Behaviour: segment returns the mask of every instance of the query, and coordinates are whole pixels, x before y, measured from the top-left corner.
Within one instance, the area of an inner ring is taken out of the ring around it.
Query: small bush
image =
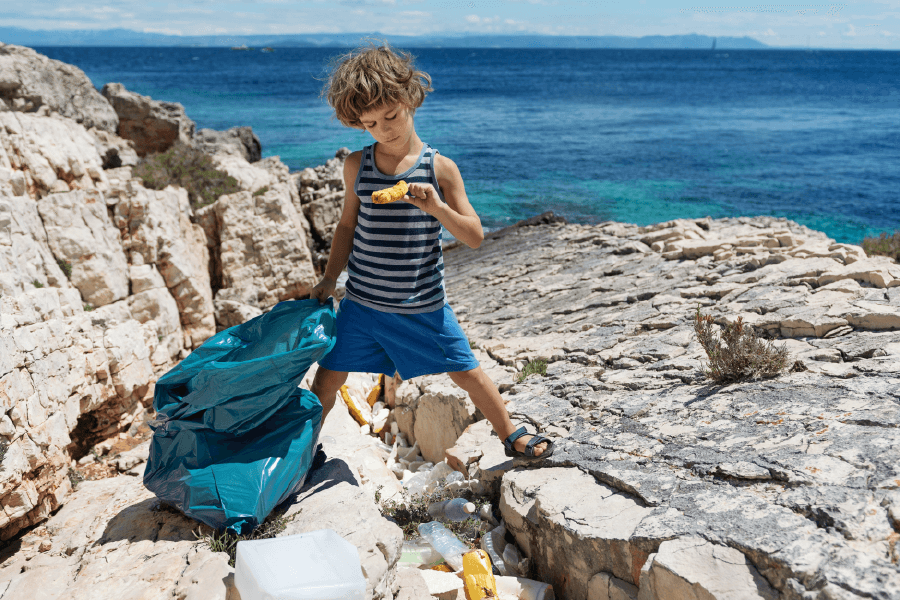
[[[34,288],[43,288],[44,286],[45,285],[36,279],[32,281]]]
[[[694,327],[699,342],[710,359],[705,374],[719,384],[776,375],[789,368],[789,353],[784,345],[777,346],[772,343],[757,336],[751,327],[744,324],[740,316],[735,323],[726,324],[722,329],[721,339],[713,329],[713,318],[709,315],[702,315],[699,306],[696,311]]]
[[[252,196],[256,197],[261,196],[268,192],[269,190],[268,186],[263,186],[252,193]]]
[[[878,255],[887,256],[900,263],[900,229],[890,236],[886,232],[877,237],[866,237],[862,242],[862,247],[868,256]]]
[[[67,278],[71,278],[72,269],[72,265],[67,261],[63,259],[57,259],[57,263],[60,268],[63,272]]]
[[[405,540],[411,540],[419,537],[418,525],[436,520],[427,511],[429,505],[450,498],[439,492],[431,494],[421,494],[414,496],[409,500],[401,503],[391,500],[379,503],[379,509],[382,515],[395,523],[403,531]],[[480,524],[480,520],[474,517],[460,522],[456,522],[445,519],[436,519],[441,522],[462,541],[471,546],[480,532],[478,528]],[[377,501],[380,501],[380,494]]]
[[[74,469],[70,467],[68,470],[68,476],[71,486],[74,491],[78,485],[78,484],[85,480],[85,476]]]
[[[208,545],[212,552],[226,552],[229,556],[229,565],[234,568],[235,564],[237,543],[241,541],[255,540],[273,538],[285,530],[290,519],[282,513],[273,512],[262,524],[249,534],[238,535],[230,530],[221,532],[212,531],[212,533],[201,535],[194,531],[195,537]]]
[[[83,305],[83,310],[87,312],[92,311],[93,309],[92,305],[87,303]]]
[[[519,383],[524,382],[527,377],[532,374],[539,374],[546,377],[547,362],[543,360],[535,360],[526,364],[522,371],[518,374],[518,378],[517,380]]]
[[[144,187],[160,190],[169,185],[180,186],[186,190],[192,207],[197,208],[213,203],[222,195],[234,193],[240,190],[237,180],[223,172],[216,169],[210,156],[197,149],[178,145],[165,152],[143,157],[133,171],[134,176],[142,179]]]
[[[3,441],[0,441],[0,463],[2,463],[3,459],[4,459],[7,452],[8,446],[7,442]]]

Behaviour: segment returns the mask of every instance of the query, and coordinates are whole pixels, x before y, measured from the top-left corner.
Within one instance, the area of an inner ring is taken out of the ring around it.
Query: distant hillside
[[[387,39],[392,44],[403,47],[492,48],[639,48],[702,49],[711,48],[715,38],[717,49],[761,49],[769,46],[749,37],[713,37],[695,34],[685,35],[632,37],[616,36],[482,35],[463,34],[455,36],[398,36],[375,33],[260,35],[178,36],[139,32],[123,29],[99,30],[32,30],[10,27],[0,27],[0,42],[29,46],[160,46],[231,47],[245,45],[249,47],[354,47],[367,38]]]

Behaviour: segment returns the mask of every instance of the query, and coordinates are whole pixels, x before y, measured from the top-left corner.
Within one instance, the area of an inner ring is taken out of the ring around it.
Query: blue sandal
[[[515,450],[513,444],[516,440],[525,435],[529,435],[523,426],[521,426],[502,442],[505,448],[505,453],[507,457],[517,457],[529,459],[540,459],[548,457],[552,455],[554,447],[553,442],[549,439],[536,433],[526,445],[525,453]],[[540,456],[534,456],[534,446],[546,442],[548,447]]]

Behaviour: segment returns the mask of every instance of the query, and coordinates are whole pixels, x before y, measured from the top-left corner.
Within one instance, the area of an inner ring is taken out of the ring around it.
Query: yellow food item
[[[371,407],[377,402],[381,392],[384,382],[384,375],[382,374],[379,379],[379,383],[374,387],[370,393],[367,398],[367,404]]]
[[[480,600],[497,597],[496,581],[492,572],[492,567],[489,557],[483,550],[477,549],[464,553],[463,558],[463,568],[465,596],[467,600]]]
[[[343,399],[346,404],[351,415],[361,426],[369,424],[368,422],[355,402],[349,393],[349,391],[346,385],[341,385],[340,392]]]
[[[373,203],[380,204],[390,203],[400,200],[403,196],[407,194],[409,188],[405,181],[401,180],[396,184],[393,187],[373,192],[371,196]]]

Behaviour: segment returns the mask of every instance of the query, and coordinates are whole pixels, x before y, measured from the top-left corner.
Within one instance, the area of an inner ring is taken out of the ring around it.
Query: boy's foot
[[[527,443],[535,436],[528,434],[519,438],[512,443],[516,451],[524,453],[526,450]],[[547,442],[542,442],[534,446],[534,457],[540,457],[547,448]]]
[[[539,435],[528,434],[524,426],[517,429],[506,438],[503,441],[506,456],[510,457],[534,460],[543,457],[550,457],[553,453],[553,442],[545,436]]]

